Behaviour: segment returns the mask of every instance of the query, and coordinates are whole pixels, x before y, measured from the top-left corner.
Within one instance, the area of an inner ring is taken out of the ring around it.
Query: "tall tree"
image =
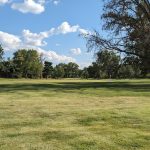
[[[104,77],[107,78],[116,78],[118,73],[119,66],[120,60],[120,56],[117,56],[114,52],[105,50],[105,51],[98,52],[97,54],[97,58],[96,63],[97,63],[102,74],[104,74]]]
[[[128,57],[125,57],[125,58],[121,60],[121,62],[118,72],[120,78],[137,78],[141,77],[141,62],[139,58],[132,56]]]
[[[17,77],[16,72],[16,68],[14,62],[13,64],[13,59],[12,61],[9,57],[8,60],[3,61],[3,67],[1,71],[1,77],[10,78],[16,78]]]
[[[78,77],[79,72],[79,68],[78,64],[71,62],[69,62],[65,67],[65,75],[66,73],[65,77],[70,78],[74,78]]]
[[[148,0],[107,0],[104,7],[104,14],[102,15],[102,19],[103,19],[105,23],[103,27],[104,30],[109,31],[110,36],[108,36],[112,38],[106,39],[104,39],[96,30],[94,34],[87,36],[86,36],[88,41],[87,45],[90,51],[91,49],[106,50],[113,50],[125,53],[127,55],[132,55],[138,57],[142,63],[143,68],[142,69],[143,75],[146,75],[149,71],[150,73],[150,1]]]
[[[19,50],[16,52],[14,54],[13,60],[16,67],[17,72],[18,76],[18,77],[33,78],[37,78],[41,77],[42,73],[43,66],[41,62],[40,57],[37,51],[35,50],[31,50],[21,49],[23,50]]]
[[[93,62],[92,65],[90,65],[87,69],[88,73],[88,77],[93,78],[98,78],[96,79],[103,78],[117,78],[118,76],[118,70],[120,66],[120,60],[121,60],[120,56],[119,56],[115,53],[113,51],[109,51],[105,50],[106,51],[101,51],[97,53],[96,58],[96,62]]]
[[[52,77],[53,73],[53,69],[52,62],[45,61],[44,63],[43,76],[45,78],[47,78]]]
[[[89,77],[89,73],[87,68],[86,67],[84,68],[83,69],[80,76],[82,78],[88,79]]]
[[[93,62],[87,69],[89,74],[89,78],[97,78],[98,79],[102,77],[103,75],[101,74],[103,74],[100,69],[98,64],[95,62]]]
[[[1,45],[0,46],[0,78],[2,75],[3,64],[2,60],[3,62],[3,57],[4,51]]]
[[[65,72],[64,68],[65,64],[61,63],[57,65],[56,65],[54,69],[54,72],[53,77],[56,78],[64,78],[65,74]]]
[[[0,62],[3,60],[4,50],[0,44]]]

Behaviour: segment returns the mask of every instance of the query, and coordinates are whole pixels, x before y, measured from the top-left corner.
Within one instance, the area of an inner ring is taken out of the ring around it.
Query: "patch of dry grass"
[[[150,144],[150,86],[150,80],[111,80],[113,81],[105,80],[100,81],[96,80],[24,80],[26,79],[18,80],[12,80],[0,79],[0,149],[5,150],[31,150],[35,149],[40,150],[149,150]]]

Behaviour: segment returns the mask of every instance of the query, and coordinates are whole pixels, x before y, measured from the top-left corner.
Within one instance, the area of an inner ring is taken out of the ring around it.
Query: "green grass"
[[[143,80],[69,80],[28,80],[22,79],[16,80],[0,79],[0,150],[149,150],[150,148],[150,80],[147,79]]]

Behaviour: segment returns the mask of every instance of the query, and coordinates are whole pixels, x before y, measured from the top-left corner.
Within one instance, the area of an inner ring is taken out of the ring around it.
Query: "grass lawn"
[[[0,79],[0,150],[150,150],[150,80],[82,80],[28,80],[22,79],[16,80]]]

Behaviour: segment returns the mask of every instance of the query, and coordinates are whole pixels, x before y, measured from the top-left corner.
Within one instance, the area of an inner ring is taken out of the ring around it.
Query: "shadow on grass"
[[[11,92],[9,93],[14,93],[18,91],[54,91],[59,92],[59,91],[63,92],[63,91],[65,92],[69,90],[83,90],[85,89],[89,90],[94,89],[106,89],[116,91],[123,91],[140,92],[150,92],[150,84],[134,82],[135,83],[125,82],[62,82],[60,83],[43,83],[39,84],[27,83],[5,84],[0,84],[0,93]]]
[[[87,116],[81,117],[78,119],[77,119],[75,123],[82,126],[87,126],[91,127],[93,126],[102,125],[107,126],[105,125],[110,125],[114,128],[128,128],[141,129],[147,131],[149,131],[149,125],[150,121],[145,118],[141,118],[137,116],[131,115],[130,114],[126,115],[118,113],[114,114],[112,112],[106,113],[101,112],[99,115],[93,116]],[[96,133],[99,134],[99,133],[96,127]],[[93,130],[94,132],[94,128],[90,128]],[[103,131],[99,130],[99,131],[104,132],[104,129]]]

